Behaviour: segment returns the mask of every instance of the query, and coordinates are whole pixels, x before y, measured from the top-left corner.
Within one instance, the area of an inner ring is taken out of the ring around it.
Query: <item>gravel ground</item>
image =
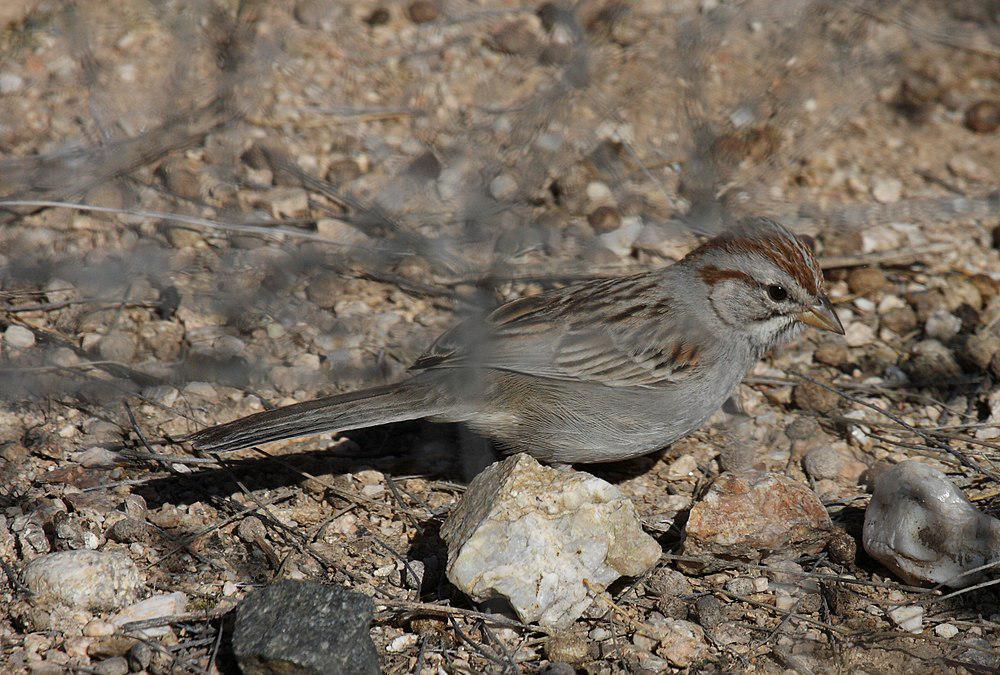
[[[979,672],[1000,669],[999,599],[991,586],[955,597],[903,584],[861,549],[861,524],[871,484],[890,465],[914,458],[940,469],[984,512],[997,514],[1000,440],[1000,130],[1000,23],[990,2],[889,2],[870,10],[797,2],[581,2],[574,7],[483,0],[105,3],[11,2],[0,19],[0,166],[0,387],[0,661],[5,672],[232,671],[223,617],[251,589],[278,578],[335,581],[375,599],[372,635],[385,672],[567,672],[712,671]],[[670,264],[729,216],[768,214],[813,237],[847,334],[830,338],[810,332],[763,360],[740,389],[738,405],[668,450],[629,462],[583,469],[617,484],[665,551],[654,572],[610,587],[568,633],[486,618],[445,579],[440,525],[468,482],[492,457],[458,428],[411,424],[275,444],[222,457],[198,457],[175,439],[211,423],[323,394],[391,381],[455,318],[568,281]],[[688,512],[722,471],[749,468],[781,473],[815,491],[833,520],[836,535],[824,551],[777,562],[715,560],[694,570],[681,552]],[[114,608],[56,606],[25,592],[21,573],[29,562],[56,551],[118,552],[139,572],[135,599],[183,593],[188,602],[155,636],[114,629]],[[681,618],[701,627],[683,646],[656,642],[648,628]],[[904,631],[891,613],[918,603],[925,611],[916,632]],[[403,570],[423,569],[419,585]]]

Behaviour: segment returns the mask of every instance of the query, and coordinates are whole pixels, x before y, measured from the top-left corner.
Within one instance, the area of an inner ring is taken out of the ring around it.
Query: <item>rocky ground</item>
[[[872,493],[894,465],[914,459],[947,475],[912,474],[946,495],[957,488],[972,502],[976,535],[988,536],[999,505],[1000,381],[1000,25],[989,2],[883,3],[868,9],[819,3],[583,2],[573,5],[449,1],[116,2],[10,2],[0,16],[0,335],[0,662],[5,672],[233,672],[243,636],[232,609],[253,590],[277,580],[320,581],[357,591],[314,606],[350,607],[360,621],[326,632],[368,633],[385,672],[619,672],[671,670],[984,672],[1000,669],[1000,614],[989,568],[970,593],[932,587],[917,572],[972,537],[915,493],[912,502],[930,510],[904,561],[868,555],[861,531]],[[437,334],[463,316],[569,281],[669,264],[725,220],[746,213],[770,214],[814,239],[846,337],[807,333],[759,363],[732,406],[696,433],[658,454],[611,466],[583,467],[627,496],[663,555],[649,571],[594,589],[594,602],[567,628],[528,623],[475,603],[449,582],[442,526],[477,472],[495,459],[461,429],[417,423],[282,443],[220,457],[197,455],[178,439],[203,426],[273,406],[396,379]]]

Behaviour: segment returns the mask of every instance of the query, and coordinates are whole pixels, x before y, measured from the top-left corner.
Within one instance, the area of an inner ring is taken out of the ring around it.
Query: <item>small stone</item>
[[[420,24],[436,20],[440,16],[440,11],[437,3],[430,0],[416,0],[407,7],[407,14],[412,22],[416,24]]]
[[[503,54],[526,56],[537,56],[541,50],[541,41],[531,23],[526,20],[515,20],[504,24],[492,34],[488,43],[491,48]]]
[[[93,666],[91,672],[97,675],[126,675],[129,671],[128,661],[124,657],[116,656],[102,661]]]
[[[935,626],[934,631],[938,636],[947,639],[955,637],[959,631],[957,627],[949,623],[942,623]]]
[[[232,638],[232,648],[241,672],[247,675],[266,675],[272,673],[349,673],[377,675],[380,671],[378,655],[369,633],[374,607],[371,598],[338,586],[317,583],[283,580],[271,584],[247,596],[237,608],[237,616]]]
[[[695,615],[699,624],[704,628],[711,629],[726,620],[723,603],[713,595],[707,595],[701,597],[696,600],[694,605]]]
[[[333,7],[330,0],[298,0],[295,4],[293,12],[296,19],[305,26],[312,28],[320,28],[324,22],[328,21],[332,16]]]
[[[292,218],[304,215],[309,209],[309,201],[308,194],[303,188],[295,186],[281,186],[270,189],[262,195],[262,204],[268,208],[274,219]]]
[[[545,648],[547,657],[552,661],[562,662],[570,664],[577,664],[582,663],[590,659],[589,645],[585,635],[574,631],[554,634],[546,641]]]
[[[846,344],[850,347],[859,347],[866,346],[875,341],[875,334],[872,327],[859,321],[854,321],[847,326],[844,338]]]
[[[128,363],[135,357],[136,347],[135,341],[131,335],[121,332],[112,332],[102,337],[97,345],[101,356],[106,360],[122,363]]]
[[[4,344],[8,349],[17,350],[29,349],[35,345],[35,337],[32,331],[22,326],[12,324],[7,327],[3,334]]]
[[[24,573],[25,584],[34,594],[35,603],[63,604],[75,608],[98,610],[106,610],[120,607],[133,599],[141,585],[140,573],[131,559],[122,553],[85,550],[55,552],[36,558],[29,563]]]
[[[850,363],[850,353],[847,345],[845,341],[837,336],[832,338],[821,338],[813,354],[814,360],[820,363],[832,366],[838,368],[842,367]]]
[[[22,77],[14,73],[8,72],[0,73],[0,95],[7,95],[15,93],[21,90],[24,85],[24,81]]]
[[[972,181],[979,182],[986,181],[991,178],[991,174],[987,171],[968,155],[963,154],[959,154],[950,158],[947,164],[949,170],[957,177]]]
[[[917,324],[917,314],[908,306],[886,310],[881,316],[881,325],[899,335],[903,335],[914,329]]]
[[[667,477],[671,480],[681,480],[690,477],[696,472],[698,468],[696,459],[691,454],[685,454],[673,461],[668,468],[667,473]]]
[[[146,670],[152,661],[153,654],[152,649],[149,645],[144,642],[138,642],[131,647],[126,657],[131,671],[138,672]]]
[[[942,342],[947,342],[957,335],[961,331],[962,323],[960,319],[946,310],[938,310],[929,317],[925,325],[925,333],[928,337],[936,339]]]
[[[160,618],[185,612],[187,605],[187,595],[181,592],[156,595],[124,608],[110,617],[110,622],[116,626],[122,627],[129,623]],[[138,634],[148,638],[162,637],[170,632],[170,626],[167,626],[141,629]]]
[[[923,607],[916,605],[896,607],[889,611],[890,618],[903,630],[917,634],[921,633],[923,629],[923,623],[924,611]]]
[[[702,500],[692,507],[685,530],[684,555],[709,555],[730,559],[757,561],[768,556],[789,557],[817,553],[824,548],[829,538],[832,525],[826,510],[809,487],[777,474],[762,472],[748,472],[738,474],[724,473],[715,480]],[[684,567],[699,570],[700,564],[682,563]]]
[[[510,174],[502,173],[494,178],[490,184],[490,194],[498,201],[509,201],[518,195],[518,186],[516,181]]]
[[[591,181],[586,188],[586,193],[588,201],[595,203],[607,202],[613,200],[613,193],[606,183],[598,181]]]
[[[642,530],[633,504],[613,485],[582,472],[544,467],[527,454],[517,454],[484,470],[471,483],[440,531],[448,546],[447,579],[478,602],[500,596],[507,600],[522,620],[558,628],[570,626],[592,602],[594,595],[621,576],[638,576],[653,566],[660,557],[661,547]],[[498,548],[497,541],[507,542]]]
[[[863,540],[865,550],[874,558],[893,571],[907,583],[932,583],[961,588],[983,580],[983,573],[967,574],[962,573],[1000,558],[1000,521],[980,511],[939,471],[922,463],[910,460],[901,463],[877,477],[873,495],[865,513]]]
[[[109,622],[98,619],[90,620],[83,628],[81,633],[85,636],[94,638],[112,636],[116,631],[116,627]]]
[[[832,531],[830,539],[827,545],[827,551],[831,559],[836,563],[843,565],[851,566],[855,564],[857,552],[857,541],[843,529],[836,528]]]
[[[980,133],[990,133],[996,130],[1000,125],[1000,102],[993,100],[981,100],[970,106],[966,111],[964,118],[966,126],[973,131]],[[2,84],[0,84],[0,89],[2,89]]]
[[[385,25],[392,19],[390,13],[385,7],[377,7],[364,19],[365,23],[373,27]]]
[[[599,235],[598,239],[602,246],[620,257],[625,257],[631,253],[633,245],[642,229],[642,224],[641,219],[635,217],[623,218],[621,227],[616,229]]]
[[[806,473],[815,480],[827,479],[832,480],[838,477],[845,462],[845,458],[833,447],[825,445],[810,450],[803,459],[803,467]]]
[[[854,269],[848,274],[847,279],[848,286],[852,293],[859,295],[868,295],[881,290],[887,285],[887,280],[884,274],[879,268],[871,267],[860,267]]]
[[[738,577],[729,580],[725,583],[724,587],[727,592],[737,596],[748,596],[756,592],[754,580],[746,577]]]
[[[885,204],[895,203],[902,197],[902,184],[898,179],[892,178],[882,178],[876,180],[872,189],[872,193],[876,201]]]
[[[693,592],[693,588],[690,582],[682,573],[666,567],[657,570],[655,575],[647,581],[648,587],[658,596],[657,605],[660,612],[671,618],[686,619],[688,615],[688,602],[683,598]]]
[[[658,655],[665,658],[678,668],[686,668],[699,658],[708,647],[704,637],[704,630],[699,626],[688,621],[667,618],[662,632],[659,636],[660,644],[656,651]]]
[[[598,235],[618,229],[622,223],[622,219],[620,214],[617,209],[611,206],[599,206],[588,214],[587,219]]]
[[[155,173],[167,190],[185,199],[200,199],[201,195],[200,181],[197,173],[191,169],[184,160],[167,160],[160,164]]]
[[[840,399],[837,394],[813,382],[803,382],[794,386],[793,393],[793,400],[796,406],[803,410],[827,413],[835,409]]]
[[[961,370],[952,352],[938,340],[925,340],[913,345],[909,358],[902,364],[905,372],[911,379],[920,384],[938,383],[953,380],[961,376]]]
[[[966,358],[978,368],[985,371],[989,367],[991,362],[1000,352],[1000,327],[994,326],[985,328],[969,338],[965,343],[963,352]]]
[[[395,638],[387,645],[386,650],[389,653],[403,653],[416,645],[420,638],[416,634],[406,633]]]

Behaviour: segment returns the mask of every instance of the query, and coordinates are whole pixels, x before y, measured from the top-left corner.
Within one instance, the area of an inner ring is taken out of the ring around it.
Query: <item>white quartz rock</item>
[[[866,551],[908,583],[941,583],[954,587],[963,587],[982,580],[996,570],[959,576],[963,573],[1000,558],[1000,521],[977,510],[944,474],[931,467],[916,461],[903,461],[878,478],[872,498],[865,515],[863,542]]]
[[[633,504],[614,486],[587,473],[543,467],[527,454],[518,454],[488,467],[472,481],[463,497],[442,528],[441,535],[448,544],[448,580],[478,602],[500,597],[507,600],[523,621],[561,628],[569,626],[582,614],[600,592],[621,576],[636,576],[650,569],[660,557],[661,547],[642,530]]]

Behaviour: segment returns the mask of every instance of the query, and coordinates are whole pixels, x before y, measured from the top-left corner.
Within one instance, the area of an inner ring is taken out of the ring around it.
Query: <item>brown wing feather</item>
[[[656,387],[676,382],[695,373],[701,357],[691,338],[669,330],[674,323],[663,319],[670,309],[669,299],[654,291],[658,283],[653,272],[622,278],[597,281],[507,303],[493,312],[482,323],[466,322],[444,333],[413,365],[412,369],[452,368],[475,365],[558,379],[585,380],[616,387]]]

